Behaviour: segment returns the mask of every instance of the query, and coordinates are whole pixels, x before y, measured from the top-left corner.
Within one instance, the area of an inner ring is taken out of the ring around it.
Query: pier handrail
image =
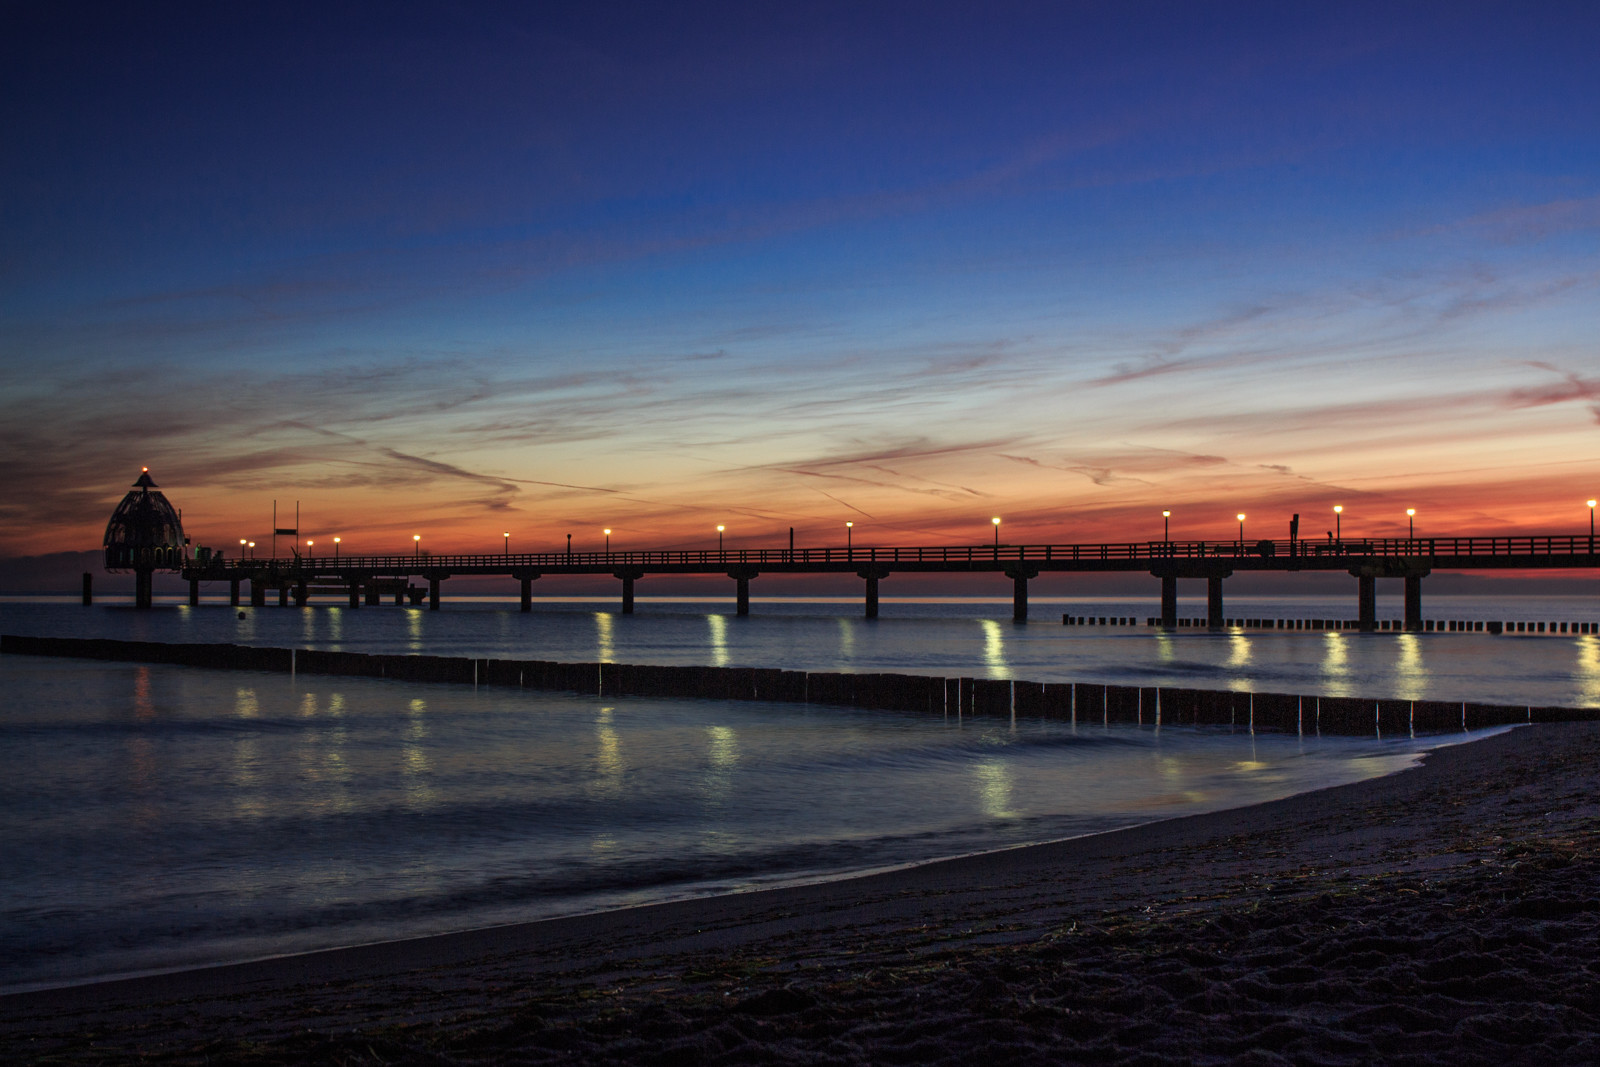
[[[1524,535],[1499,537],[1347,538],[1336,540],[1210,540],[1024,545],[866,546],[807,548],[662,550],[416,555],[251,557],[185,561],[185,571],[201,577],[225,578],[255,574],[299,575],[374,572],[384,573],[548,571],[637,567],[703,568],[709,571],[727,567],[883,564],[956,565],[1026,563],[1214,561],[1271,559],[1289,564],[1300,559],[1330,565],[1337,561],[1450,558],[1455,560],[1595,556],[1595,539],[1587,535]]]

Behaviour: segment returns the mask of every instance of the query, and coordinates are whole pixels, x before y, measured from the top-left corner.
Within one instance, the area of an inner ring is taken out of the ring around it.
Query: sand
[[[0,998],[0,1059],[9,1062],[448,1064],[491,1063],[1422,1063],[1600,1063],[1600,724],[1539,725],[1436,751],[1416,770],[1258,806],[830,884],[720,897],[116,983]]]

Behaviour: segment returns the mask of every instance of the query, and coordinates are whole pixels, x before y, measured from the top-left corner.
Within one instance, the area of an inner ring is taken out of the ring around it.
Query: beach
[[[934,863],[856,879],[683,902],[0,998],[0,1056],[9,1062],[526,1063],[967,1062],[986,1057],[1012,1062],[1582,1062],[1600,1059],[1599,817],[1600,725],[1562,724],[1521,728],[1430,753],[1419,767],[1362,783],[1090,837]]]

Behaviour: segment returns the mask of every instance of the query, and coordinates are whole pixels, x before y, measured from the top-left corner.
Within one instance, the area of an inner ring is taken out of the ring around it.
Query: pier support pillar
[[[191,578],[189,581],[189,602],[190,606],[198,606],[200,602],[200,583],[198,578]]]
[[[1219,575],[1212,575],[1207,577],[1208,589],[1208,628],[1219,629],[1225,626],[1223,594],[1223,577]]]
[[[406,602],[408,583],[404,582],[396,588],[394,595],[394,606],[405,606]]]
[[[889,571],[885,566],[863,567],[857,571],[857,575],[865,581],[864,618],[875,619],[879,617],[879,581],[889,576]]]
[[[1409,574],[1404,577],[1405,599],[1404,626],[1407,631],[1421,631],[1423,627],[1421,600],[1421,575]]]
[[[428,589],[429,611],[440,611],[440,579],[437,577],[429,577],[428,580],[429,585]]]
[[[265,581],[255,578],[251,578],[251,606],[256,607],[264,607],[266,603],[266,591],[267,587]]]
[[[361,605],[361,583],[359,579],[353,578],[349,582],[348,591],[349,595],[348,606],[353,609],[359,609]]]
[[[141,569],[136,572],[136,608],[146,609],[153,607],[153,574],[151,570]]]
[[[230,581],[230,606],[237,607],[240,603],[240,579],[233,577]]]
[[[1377,628],[1375,585],[1376,580],[1374,576],[1357,572],[1358,586],[1358,627],[1360,632],[1368,633],[1375,632]]]
[[[519,582],[519,611],[523,613],[532,613],[532,582],[541,577],[540,572],[526,569],[515,569],[511,571],[511,576]]]
[[[1026,622],[1028,617],[1028,601],[1027,584],[1029,580],[1038,576],[1038,568],[1021,564],[1012,564],[1005,568],[1005,574],[1013,580],[1013,621],[1020,623]]]
[[[289,602],[289,586],[285,584],[278,587],[278,591],[279,597],[278,602],[278,606],[283,607],[287,607]]]
[[[746,617],[749,613],[749,580],[759,576],[759,570],[746,566],[739,566],[728,571],[728,576],[736,580],[736,615]]]
[[[622,582],[621,599],[621,614],[633,614],[635,610],[635,581],[644,576],[643,569],[627,568],[614,571],[613,576]]]
[[[1175,628],[1177,624],[1177,577],[1170,575],[1163,575],[1161,579],[1161,594],[1160,625],[1164,628]]]
[[[83,572],[82,577],[82,601],[83,605],[92,605],[93,601],[93,577],[91,572]]]
[[[297,607],[304,607],[308,600],[308,591],[306,579],[301,579],[296,582],[293,596]]]

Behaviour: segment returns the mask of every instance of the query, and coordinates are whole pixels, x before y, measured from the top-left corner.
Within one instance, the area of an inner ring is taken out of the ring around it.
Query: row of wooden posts
[[[405,681],[573,692],[598,696],[748,700],[839,706],[941,715],[947,718],[1037,718],[1081,725],[1208,726],[1309,735],[1382,736],[1451,732],[1520,723],[1600,720],[1600,709],[1260,693],[1182,688],[914,675],[787,671],[776,669],[539,661],[361,653],[224,644],[172,643],[2,635],[0,653],[157,663],[219,669],[368,677]]]

